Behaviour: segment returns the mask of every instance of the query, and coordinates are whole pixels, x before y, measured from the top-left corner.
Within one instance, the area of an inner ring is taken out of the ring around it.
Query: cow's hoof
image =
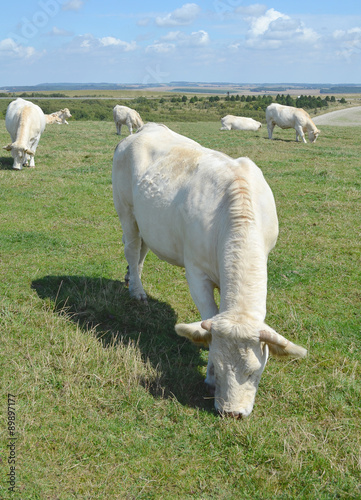
[[[129,290],[130,295],[132,298],[137,300],[145,304],[148,304],[146,292],[142,292],[138,293],[131,290],[131,287]]]

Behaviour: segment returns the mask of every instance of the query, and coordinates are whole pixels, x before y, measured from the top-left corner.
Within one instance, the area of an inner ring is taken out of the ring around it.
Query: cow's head
[[[27,157],[32,156],[34,156],[35,153],[31,150],[26,148],[17,146],[16,143],[11,144],[11,143],[6,146],[3,147],[4,150],[10,151],[14,160],[13,167],[13,169],[20,170],[21,170],[23,165],[24,165],[28,162],[29,158]]]
[[[248,416],[252,411],[259,382],[267,361],[269,351],[276,356],[285,356],[304,357],[307,353],[306,349],[296,345],[277,333],[265,324],[257,324],[248,318],[240,317],[236,319],[228,316],[224,313],[206,321],[189,324],[176,324],[176,331],[178,335],[186,337],[196,343],[209,346],[209,357],[206,383],[214,390],[215,400],[215,408],[222,414],[239,418]]]
[[[322,132],[316,128],[313,130],[309,130],[308,137],[309,137],[309,141],[312,143],[316,142],[318,135]]]
[[[67,108],[65,108],[61,110],[61,112],[64,118],[68,118],[72,117],[72,116],[69,109]]]

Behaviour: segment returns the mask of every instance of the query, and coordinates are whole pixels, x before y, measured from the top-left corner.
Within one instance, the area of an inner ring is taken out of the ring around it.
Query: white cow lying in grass
[[[114,121],[116,126],[117,134],[121,136],[121,129],[122,125],[127,125],[130,134],[134,133],[133,132],[133,127],[136,129],[140,128],[144,124],[138,112],[135,110],[126,106],[116,105],[113,109],[113,113]]]
[[[214,390],[216,410],[234,417],[248,416],[252,410],[258,385],[270,351],[274,355],[302,357],[306,355],[306,350],[292,343],[265,324],[267,285],[267,257],[277,240],[278,224],[274,197],[260,169],[248,158],[233,159],[222,153],[205,148],[192,140],[173,132],[163,125],[148,123],[137,132],[120,142],[114,153],[112,178],[114,203],[123,229],[124,250],[129,269],[126,278],[131,296],[146,302],[146,294],[141,283],[141,274],[148,247],[160,258],[174,265],[184,267],[191,295],[201,315],[202,321],[176,325],[176,332],[198,344],[210,346],[206,383]],[[215,288],[220,288],[220,306],[218,310],[213,293]]]
[[[39,106],[20,98],[10,103],[7,109],[5,121],[6,127],[11,137],[12,142],[3,148],[10,151],[14,159],[13,168],[19,170],[30,161],[29,167],[35,167],[34,157],[41,135],[45,129],[46,123],[45,115]]]
[[[252,131],[256,131],[263,126],[261,123],[251,118],[247,117],[240,117],[231,115],[227,115],[221,119],[221,124],[222,126],[220,130],[237,130]]]
[[[315,142],[320,132],[312,120],[309,114],[304,109],[281,105],[277,103],[273,103],[266,108],[266,117],[269,139],[272,139],[273,130],[276,124],[282,129],[293,128],[296,130],[296,140],[297,142],[300,136],[305,144],[307,142],[304,133],[308,131],[308,136],[311,143]]]
[[[46,122],[48,124],[55,124],[53,123],[61,124],[65,124],[69,125],[67,119],[72,117],[72,116],[68,108],[65,108],[61,110],[53,113],[49,115],[45,114]]]

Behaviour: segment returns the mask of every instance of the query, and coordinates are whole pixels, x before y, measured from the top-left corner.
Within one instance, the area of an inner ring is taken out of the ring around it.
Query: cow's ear
[[[27,150],[26,148],[25,153],[31,156],[34,156],[35,154],[32,150],[28,149]]]
[[[204,345],[208,347],[211,342],[212,338],[211,332],[206,330],[208,329],[203,328],[203,324],[208,322],[194,322],[196,323],[184,324],[178,324],[175,326],[175,330],[178,335],[187,338],[196,344],[200,345]]]
[[[11,151],[12,147],[12,144],[11,143],[3,147],[4,150]]]

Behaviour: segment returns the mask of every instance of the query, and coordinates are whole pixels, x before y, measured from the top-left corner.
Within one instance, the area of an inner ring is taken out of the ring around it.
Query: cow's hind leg
[[[124,252],[128,265],[127,273],[125,279],[129,284],[129,292],[132,298],[146,302],[147,298],[140,279],[144,261],[148,249],[146,246],[140,236],[138,227],[133,217],[125,223],[122,223],[123,233]]]
[[[140,254],[140,256],[138,266],[138,272],[140,279],[141,277],[142,271],[144,263],[144,261],[148,251],[148,248],[142,239]],[[128,264],[127,268],[127,272],[125,276],[125,280],[126,286],[129,286],[130,277],[129,266]]]

